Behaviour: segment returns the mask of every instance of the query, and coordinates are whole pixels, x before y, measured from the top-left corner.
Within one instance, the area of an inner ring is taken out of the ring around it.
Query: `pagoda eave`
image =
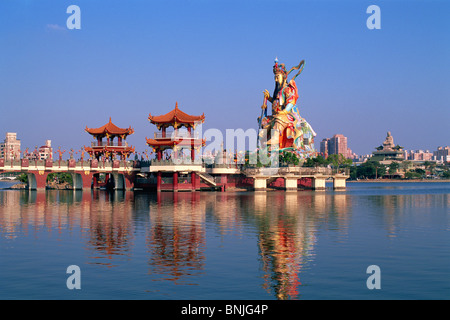
[[[201,116],[195,116],[187,114],[178,108],[178,104],[177,102],[174,109],[166,114],[163,115],[153,116],[150,113],[148,119],[152,124],[156,125],[159,130],[163,127],[167,127],[172,126],[176,128],[183,126],[187,128],[192,127],[195,129],[196,125],[204,122],[205,118],[204,112]]]
[[[111,118],[110,118],[108,123],[98,128],[88,128],[86,125],[85,131],[90,134],[94,136],[100,137],[109,136],[120,136],[124,138],[129,135],[134,134],[134,129],[130,127],[128,128],[121,128],[112,123]]]
[[[163,149],[164,148],[171,148],[175,146],[196,147],[203,147],[207,144],[205,139],[197,139],[187,138],[173,139],[169,138],[165,139],[152,139],[146,138],[146,142],[150,147]]]

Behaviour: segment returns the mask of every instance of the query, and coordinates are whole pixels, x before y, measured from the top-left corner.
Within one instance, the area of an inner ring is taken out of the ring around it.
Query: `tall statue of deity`
[[[288,72],[283,64],[279,64],[276,58],[273,68],[275,83],[275,88],[272,97],[267,89],[264,92],[264,103],[262,107],[263,113],[258,120],[260,128],[260,139],[267,132],[267,146],[272,150],[277,149],[280,151],[291,151],[297,154],[301,158],[306,158],[317,155],[314,146],[314,137],[317,135],[307,121],[300,116],[297,105],[297,101],[299,96],[295,79],[302,71],[305,63],[303,59],[298,66],[292,67]],[[272,115],[267,115],[267,101],[271,102],[272,106]],[[294,70],[299,70],[292,79],[288,81],[288,75]]]

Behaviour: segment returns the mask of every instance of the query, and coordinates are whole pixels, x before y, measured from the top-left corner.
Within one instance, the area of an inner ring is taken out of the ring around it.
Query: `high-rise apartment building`
[[[416,161],[428,161],[432,160],[434,154],[427,150],[411,150],[409,151],[405,151],[406,155],[405,159],[407,160]]]
[[[320,146],[320,151],[322,155],[327,156],[333,154],[341,154],[345,157],[348,158],[352,158],[353,156],[352,150],[348,148],[348,138],[341,134],[336,134],[331,138],[326,138],[321,141]]]
[[[320,143],[320,152],[324,157],[328,156],[329,152],[329,150],[328,148],[330,139],[328,138],[324,138]]]
[[[433,153],[435,160],[440,161],[450,161],[450,147],[448,146],[444,147],[438,147],[437,151],[434,151]]]
[[[17,139],[17,133],[6,132],[6,137],[4,141],[4,142],[0,144],[0,158],[2,158],[8,161],[12,159],[20,159],[20,150],[21,144],[20,140]]]
[[[348,152],[347,141],[347,137],[341,134],[335,134],[331,139],[330,137],[329,146],[329,154],[342,154],[346,157]]]

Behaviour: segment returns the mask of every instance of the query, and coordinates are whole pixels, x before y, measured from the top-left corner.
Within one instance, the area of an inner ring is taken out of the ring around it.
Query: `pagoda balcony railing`
[[[106,141],[99,141],[101,142],[96,141],[95,142],[91,142],[91,147],[101,147],[106,146],[123,147],[128,147],[128,143],[125,141],[123,141],[119,143],[118,141],[109,142],[109,143]]]
[[[198,132],[191,134],[188,133],[190,132],[186,132],[166,131],[165,135],[164,137],[162,132],[155,132],[154,135],[154,139],[163,139],[161,138],[169,139],[173,138],[174,139],[184,139],[182,138],[189,139],[199,139],[199,134]]]

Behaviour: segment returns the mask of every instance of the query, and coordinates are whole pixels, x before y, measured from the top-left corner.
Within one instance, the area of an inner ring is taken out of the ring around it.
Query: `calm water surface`
[[[327,190],[323,192],[301,191],[292,193],[280,191],[260,192],[188,192],[167,193],[84,191],[37,191],[0,190],[0,299],[296,299],[450,299],[450,183],[429,183],[348,183],[346,191]],[[68,290],[66,268],[77,264],[81,270],[81,290]],[[381,270],[381,290],[368,290],[366,268],[377,264]],[[8,185],[0,181],[0,188]]]

